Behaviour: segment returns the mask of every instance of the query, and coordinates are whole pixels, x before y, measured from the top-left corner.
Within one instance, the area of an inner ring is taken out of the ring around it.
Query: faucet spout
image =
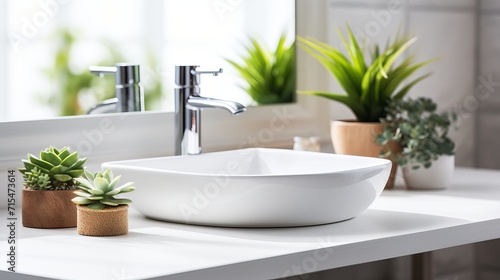
[[[200,71],[196,69],[200,66],[194,65],[181,65],[176,67],[176,72],[175,81],[176,85],[175,92],[175,155],[195,155],[201,153],[201,113],[202,109],[222,109],[227,111],[234,115],[242,113],[246,110],[246,107],[239,103],[231,101],[204,97],[200,96],[200,76],[203,74],[210,74],[217,75],[222,73],[222,69],[214,71]]]
[[[98,104],[87,112],[87,114],[100,113],[123,112],[144,111],[143,89],[140,80],[140,74],[139,65],[126,63],[118,63],[113,66],[90,66],[89,71],[99,77],[102,77],[106,74],[115,76],[115,91],[116,97],[102,102]]]
[[[246,111],[246,107],[239,103],[227,100],[216,99],[197,96],[190,96],[187,101],[187,105],[199,109],[223,109],[229,112],[234,115],[242,113]]]

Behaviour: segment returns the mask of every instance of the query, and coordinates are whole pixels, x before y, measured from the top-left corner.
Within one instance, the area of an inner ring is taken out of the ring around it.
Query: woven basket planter
[[[114,236],[128,234],[128,205],[123,205],[115,207],[107,207],[101,210],[96,210],[90,209],[83,205],[77,205],[77,230],[80,235],[93,236]]]

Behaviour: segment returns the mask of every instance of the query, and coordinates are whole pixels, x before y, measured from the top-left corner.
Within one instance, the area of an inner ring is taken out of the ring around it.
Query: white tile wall
[[[487,80],[489,75],[492,75],[492,80],[496,82],[500,82],[500,37],[498,31],[500,28],[500,14],[494,15],[482,15],[480,19],[480,26],[481,28],[479,54],[480,63],[479,72],[482,77]],[[500,108],[500,87],[498,86],[491,88],[495,91],[483,91],[488,98],[482,101],[481,105],[482,109],[488,110],[493,110]]]
[[[360,4],[379,5],[388,5],[390,2],[391,6],[394,3],[398,2],[404,4],[405,2],[409,0],[329,0],[329,2],[333,5],[351,5],[351,6]]]
[[[438,57],[438,61],[419,71],[418,76],[430,72],[434,73],[430,77],[415,86],[408,96],[412,97],[425,96],[433,98],[441,110],[451,110],[467,101],[468,96],[472,96],[474,91],[475,43],[475,16],[473,12],[435,12],[416,10],[410,10],[409,17],[409,29],[411,33],[416,35],[419,40],[413,49],[418,55],[418,60],[423,60]],[[456,143],[456,164],[462,166],[474,166],[475,140],[474,136],[475,128],[474,112],[470,114],[464,115],[457,131],[451,134]]]
[[[427,69],[434,72],[433,76],[414,88],[410,96],[431,96],[438,104],[441,109],[465,108],[460,116],[459,130],[451,133],[457,144],[457,165],[473,166],[477,157],[477,166],[500,169],[500,161],[498,154],[500,147],[500,87],[477,108],[477,98],[473,93],[480,84],[477,74],[488,80],[488,74],[492,74],[492,81],[500,81],[500,0],[402,0],[404,10],[396,14],[390,14],[390,19],[385,12],[388,1],[356,0],[352,1],[330,0],[327,24],[331,29],[328,33],[328,43],[339,44],[337,36],[333,30],[334,26],[344,26],[347,22],[356,30],[367,31],[366,26],[378,23],[379,27],[377,35],[371,38],[375,42],[385,42],[389,35],[394,35],[400,26],[418,36],[419,40],[413,50],[418,53],[419,60],[437,56],[442,58]],[[437,251],[434,255],[434,279],[480,279],[485,280],[500,279],[500,241],[475,244]],[[409,279],[409,272],[402,258],[391,267],[380,263],[364,267],[370,272],[365,279]],[[334,276],[349,279],[360,276],[356,274],[361,266],[352,267],[320,273],[323,277],[317,279],[330,279]],[[339,104],[331,102],[331,119],[353,118],[349,110]],[[334,80],[330,79],[329,91],[341,92],[340,88]],[[476,15],[476,6],[481,1],[481,12]],[[386,274],[387,269],[392,270],[392,277]],[[373,15],[387,15],[378,18]],[[475,42],[479,35],[481,41]],[[479,17],[480,26],[476,26]],[[474,72],[478,66],[479,73]],[[479,27],[480,33],[475,33]],[[396,277],[395,270],[399,273]]]
[[[478,160],[477,164],[481,168],[496,169],[500,169],[500,157],[498,156],[500,149],[500,114],[491,113],[482,113],[478,115],[479,130],[478,131],[478,140],[477,144]]]
[[[439,7],[474,7],[476,3],[476,0],[409,0],[410,5],[428,6]]]
[[[500,151],[500,143],[498,140],[500,137],[500,86],[496,84],[500,81],[500,39],[498,35],[498,31],[500,27],[500,1],[495,1],[496,5],[490,1],[483,1],[483,4],[495,10],[492,12],[482,12],[479,19],[480,25],[479,69],[479,77],[484,81],[490,80],[494,82],[489,89],[484,83],[477,82],[477,87],[483,86],[480,90],[482,99],[480,107],[480,113],[478,117],[478,166],[482,168],[491,168],[500,169],[500,161],[498,158],[498,151]]]
[[[500,9],[500,1],[496,0],[479,0],[480,4],[481,10],[486,11],[490,11],[493,9]]]

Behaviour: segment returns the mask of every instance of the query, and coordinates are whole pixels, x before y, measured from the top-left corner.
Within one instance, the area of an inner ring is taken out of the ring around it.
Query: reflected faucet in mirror
[[[89,110],[86,114],[123,112],[144,111],[144,103],[143,90],[140,81],[140,66],[136,64],[123,63],[119,63],[114,66],[93,66],[89,67],[90,72],[100,77],[106,74],[110,74],[115,75],[115,87],[116,97],[104,101],[96,105]]]
[[[222,68],[216,71],[200,71],[196,69],[200,66],[175,66],[175,130],[175,155],[193,155],[201,153],[201,109],[222,109],[227,111],[234,115],[240,114],[246,110],[246,107],[239,103],[231,101],[204,97],[200,96],[200,74],[211,74],[215,76],[223,72]]]

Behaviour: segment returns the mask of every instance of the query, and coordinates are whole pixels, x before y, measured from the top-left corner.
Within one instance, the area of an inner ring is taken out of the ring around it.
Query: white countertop
[[[86,237],[78,235],[75,229],[42,230],[19,227],[17,235],[18,247],[17,257],[18,265],[16,275],[7,271],[5,260],[0,266],[0,279],[30,279],[14,277],[21,274],[61,279],[262,279],[275,278],[395,257],[493,239],[500,238],[500,171],[457,169],[452,186],[444,191],[415,191],[399,190],[385,191],[369,209],[354,219],[339,223],[312,227],[264,229],[239,229],[193,226],[148,220],[131,208],[128,235],[116,237]],[[7,240],[4,229],[0,241],[1,255],[6,256]],[[2,211],[2,219],[6,221],[6,211]]]

